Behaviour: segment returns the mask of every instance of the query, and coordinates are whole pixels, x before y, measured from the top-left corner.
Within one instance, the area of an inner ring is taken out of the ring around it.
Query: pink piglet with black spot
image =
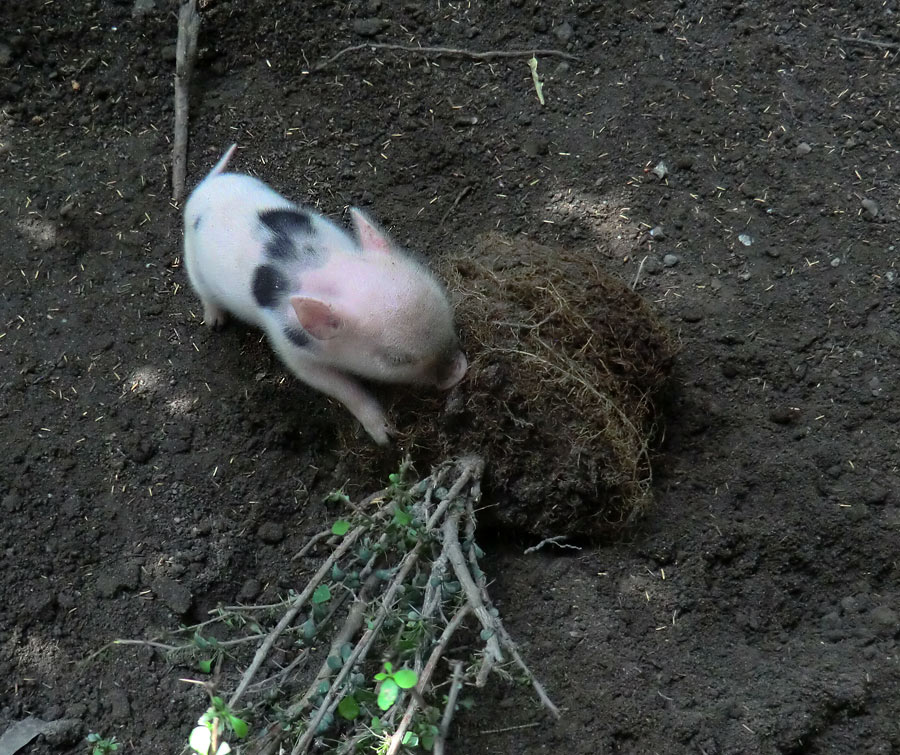
[[[381,406],[357,378],[394,383],[422,384],[449,390],[465,376],[468,361],[458,345],[451,306],[443,288],[427,269],[392,243],[388,236],[357,208],[350,211],[357,238],[310,209],[296,206],[253,176],[223,172],[237,146],[233,144],[190,196],[185,206],[184,257],[190,282],[202,301],[204,320],[209,327],[220,328],[228,313],[265,331],[276,353],[293,374],[309,385],[343,403],[378,444],[387,444],[391,431]]]

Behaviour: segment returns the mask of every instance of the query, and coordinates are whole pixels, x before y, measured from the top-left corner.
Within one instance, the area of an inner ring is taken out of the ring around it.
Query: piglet
[[[441,285],[421,264],[400,249],[358,208],[350,211],[357,238],[309,209],[295,205],[252,176],[223,172],[237,145],[233,144],[191,195],[185,206],[185,261],[190,282],[202,301],[204,322],[213,329],[222,326],[228,313],[263,329],[281,360],[300,380],[343,403],[378,444],[387,444],[391,430],[380,404],[359,381],[358,377],[393,383],[422,384],[448,390],[464,377],[468,363],[457,342],[451,306]]]

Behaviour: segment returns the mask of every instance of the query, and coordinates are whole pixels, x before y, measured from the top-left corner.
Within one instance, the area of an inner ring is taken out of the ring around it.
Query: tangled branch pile
[[[245,718],[252,718],[254,735],[243,750],[258,755],[280,752],[302,753],[407,752],[419,745],[438,754],[442,753],[461,689],[485,686],[493,670],[506,674],[510,664],[531,683],[544,706],[555,717],[559,713],[523,660],[490,601],[474,535],[483,464],[476,456],[442,464],[431,476],[410,487],[401,479],[405,470],[392,476],[391,485],[353,508],[353,514],[313,538],[298,557],[327,540],[333,548],[304,588],[279,606],[235,606],[218,609],[216,618],[192,629],[193,643],[181,648],[157,645],[173,651],[215,654],[205,663],[218,669],[212,681],[206,683],[212,703],[191,738],[196,752],[215,753],[229,737],[244,736]],[[231,669],[252,644],[258,646],[239,681]],[[213,638],[225,627],[249,629],[248,637],[221,641]],[[221,694],[228,686],[234,688],[226,704]],[[462,630],[469,637],[465,645],[455,636]]]

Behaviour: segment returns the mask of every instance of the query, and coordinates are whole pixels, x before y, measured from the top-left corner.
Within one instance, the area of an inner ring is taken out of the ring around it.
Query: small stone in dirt
[[[868,217],[874,219],[879,213],[879,206],[874,200],[867,198],[862,200],[861,205],[867,216]]]
[[[766,249],[766,255],[772,258],[776,259],[780,257],[780,250],[771,247]]]
[[[838,267],[841,263],[841,259],[838,257],[834,257],[830,262],[831,267],[834,268]]]
[[[665,238],[664,229],[662,225],[658,225],[654,227],[649,231],[650,237],[656,240],[660,240]]]
[[[672,267],[678,264],[680,258],[674,254],[670,253],[663,256],[663,265],[666,267]]]
[[[383,19],[375,17],[372,18],[355,19],[352,25],[353,31],[358,35],[364,37],[373,37],[383,30],[388,23]]]
[[[732,379],[736,377],[739,373],[738,367],[732,362],[727,362],[722,365],[721,371],[724,377],[728,379]]]
[[[745,271],[738,274],[737,278],[743,282],[746,282],[750,280],[752,276],[750,272]]]
[[[107,700],[110,706],[110,717],[113,721],[122,722],[129,721],[131,717],[131,712],[130,701],[125,690],[112,686],[107,693]]]
[[[754,243],[752,238],[749,234],[743,233],[738,235],[738,241],[743,245],[747,247],[751,246]]]
[[[523,149],[528,156],[535,157],[545,155],[549,152],[549,140],[544,137],[538,136],[531,136],[523,143]]]
[[[568,73],[570,69],[570,64],[562,60],[557,66],[554,71],[554,75],[558,76],[562,76]]]
[[[261,524],[257,532],[259,539],[268,544],[276,544],[282,541],[284,537],[284,528],[281,523],[273,522],[266,522]]]
[[[650,171],[655,175],[661,180],[667,176],[669,171],[668,167],[664,161],[661,161]]]
[[[658,274],[662,269],[662,264],[659,259],[653,256],[648,256],[644,262],[643,269],[646,273],[653,275]]]
[[[563,45],[569,42],[574,32],[572,27],[568,22],[564,22],[553,29],[553,34]]]
[[[13,491],[4,496],[2,503],[2,508],[5,513],[12,514],[19,510],[22,502],[21,498],[17,493]]]
[[[808,143],[804,141],[798,144],[796,148],[796,154],[802,156],[810,153],[812,148]]]
[[[119,564],[115,564],[107,571],[98,575],[96,583],[98,594],[103,598],[113,598],[121,589],[135,590],[139,584],[140,570],[140,564],[137,560]]]
[[[783,425],[787,425],[793,422],[797,417],[797,412],[787,407],[781,407],[770,410],[769,417],[770,421],[776,424]]]
[[[249,579],[243,583],[237,595],[236,599],[238,603],[249,603],[256,599],[262,590],[262,586],[259,580],[253,579]]]
[[[880,605],[871,611],[870,616],[877,629],[880,634],[894,634],[900,627],[900,618],[895,610],[886,605]]]
[[[703,318],[703,313],[699,309],[689,308],[682,312],[682,319],[686,322],[691,323],[695,323],[700,322]]]
[[[158,576],[151,585],[151,588],[156,597],[162,601],[172,612],[178,615],[184,615],[189,611],[192,603],[192,596],[189,589],[185,586],[165,576]]]

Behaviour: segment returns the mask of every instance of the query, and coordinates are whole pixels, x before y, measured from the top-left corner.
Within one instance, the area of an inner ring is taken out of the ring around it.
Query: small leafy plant
[[[106,738],[97,733],[90,733],[86,739],[91,748],[90,751],[91,755],[107,755],[119,750],[120,745],[117,741],[115,736]]]
[[[231,746],[222,738],[225,734],[232,733],[239,738],[245,738],[249,730],[247,722],[232,713],[222,698],[217,696],[212,696],[210,706],[207,710],[198,720],[198,725],[193,729],[189,739],[189,745],[192,750],[200,755],[226,755],[231,752]]]

